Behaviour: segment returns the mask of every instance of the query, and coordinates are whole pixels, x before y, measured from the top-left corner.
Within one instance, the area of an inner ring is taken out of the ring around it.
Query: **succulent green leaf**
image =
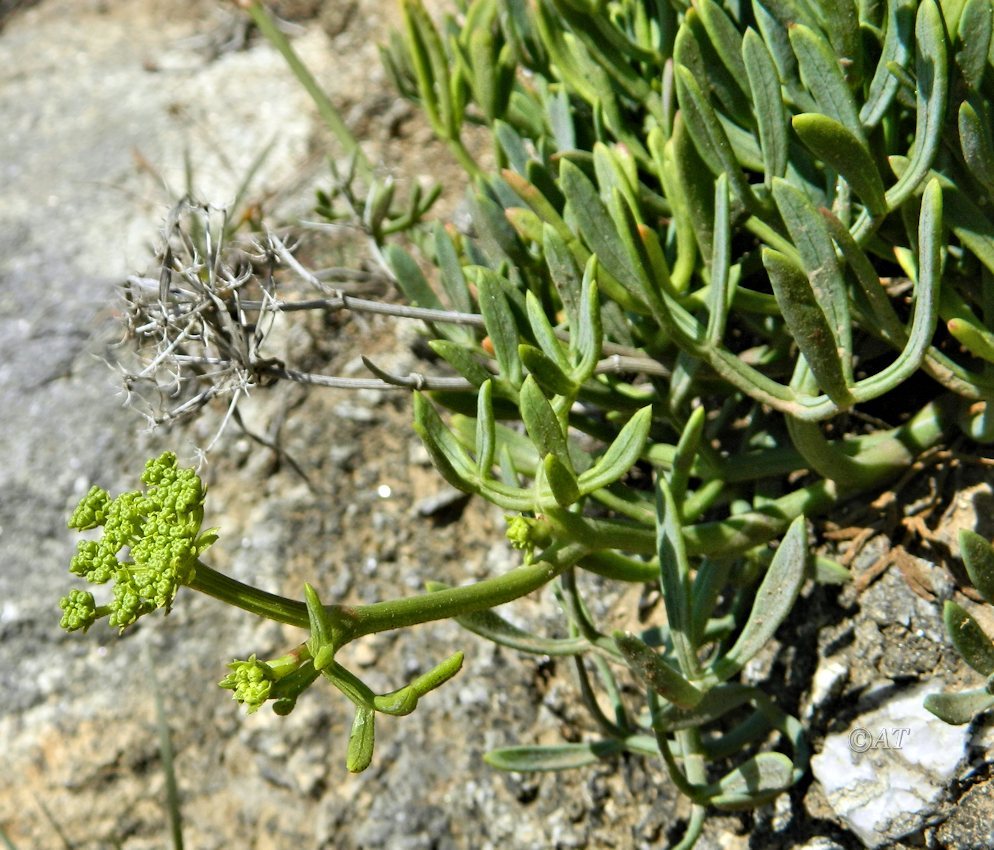
[[[569,362],[563,345],[558,338],[537,296],[529,290],[526,294],[526,312],[530,327],[535,338],[545,356],[550,359],[562,370],[569,370]]]
[[[888,211],[883,180],[866,146],[843,125],[829,116],[810,113],[796,115],[792,120],[793,128],[808,149],[844,177],[869,210],[871,216],[875,218],[885,215]]]
[[[970,722],[978,715],[994,706],[994,696],[984,688],[957,693],[944,693],[930,694],[925,698],[924,707],[933,714],[945,722],[954,725],[962,725]]]
[[[753,757],[726,774],[719,782],[708,802],[718,808],[726,810],[737,810],[756,807],[770,801],[792,785],[794,781],[794,765],[788,757],[780,753],[764,752]]]
[[[458,650],[427,672],[415,678],[408,686],[419,699],[431,691],[437,688],[455,676],[461,669],[464,659],[464,653]]]
[[[989,122],[982,120],[975,107],[968,101],[964,101],[959,108],[958,123],[961,148],[966,165],[974,177],[983,184],[988,191],[994,193],[994,149]],[[985,108],[982,104],[980,108],[986,112]]]
[[[472,312],[472,303],[467,283],[451,236],[440,222],[435,225],[434,236],[435,258],[440,271],[440,278],[452,309],[461,312]]]
[[[552,280],[563,306],[569,326],[576,329],[579,321],[581,293],[581,276],[573,255],[565,241],[551,225],[546,224],[543,229],[543,254]]]
[[[669,479],[669,486],[674,499],[679,504],[685,499],[692,466],[697,457],[706,417],[704,407],[697,407],[692,412],[685,425],[675,451]]]
[[[604,758],[622,751],[624,747],[620,740],[609,740],[587,743],[573,743],[544,746],[523,746],[499,748],[490,751],[484,755],[484,759],[490,766],[502,770],[524,772],[569,770],[589,766]]]
[[[839,406],[845,408],[851,406],[852,399],[833,329],[813,293],[811,283],[805,271],[785,255],[770,249],[763,249],[762,261],[770,277],[775,296],[791,333],[822,390]]]
[[[987,602],[994,605],[994,550],[989,542],[982,536],[971,530],[964,529],[959,532],[959,543],[963,560],[971,581]]]
[[[529,375],[521,385],[519,401],[522,419],[528,433],[542,457],[552,453],[566,468],[572,471],[572,464],[569,457],[566,439],[558,419],[548,400],[533,377]]]
[[[454,436],[446,427],[430,402],[421,393],[414,393],[414,428],[424,444],[436,468],[449,484],[464,492],[477,492],[479,484],[475,466]]]
[[[958,35],[956,42],[955,60],[968,87],[977,92],[980,88],[987,64],[992,38],[992,5],[990,0],[968,0],[963,7],[958,26]]]
[[[480,268],[478,283],[480,311],[503,377],[513,386],[519,386],[522,378],[521,364],[517,353],[518,333],[516,322],[503,289],[495,273],[485,268]]]
[[[943,608],[943,617],[946,629],[954,646],[969,666],[982,675],[987,676],[994,674],[994,642],[971,615],[963,607],[952,601],[946,601]]]
[[[714,111],[691,72],[683,66],[676,66],[676,86],[681,109],[688,131],[693,138],[701,157],[715,176],[722,173],[727,175],[732,192],[741,204],[752,211],[758,211],[760,206],[744,176],[729,139]]]
[[[758,128],[764,169],[764,181],[767,187],[771,186],[774,177],[783,177],[786,171],[788,155],[787,114],[783,101],[779,79],[774,61],[769,51],[758,34],[751,28],[746,31],[742,44],[742,56],[752,97],[752,104]]]
[[[578,167],[568,160],[563,160],[560,169],[561,187],[584,240],[591,250],[597,256],[601,266],[631,294],[638,298],[640,288],[636,282],[636,273],[606,206],[591,182]]]
[[[900,81],[889,69],[889,65],[903,68],[908,64],[913,50],[913,37],[916,0],[888,0],[886,30],[880,58],[869,86],[866,98],[860,112],[861,123],[868,129],[875,127],[889,108],[899,88]]]
[[[800,256],[809,280],[812,296],[825,316],[834,339],[844,375],[848,381],[851,376],[851,325],[846,284],[841,271],[827,223],[803,193],[782,179],[776,178],[773,187],[773,196]]]
[[[484,367],[473,353],[462,345],[448,340],[437,339],[427,342],[430,348],[447,362],[463,377],[478,387],[494,376]]]
[[[952,336],[973,355],[990,363],[994,363],[994,334],[982,327],[961,318],[952,318],[947,323],[947,328]]]
[[[496,441],[495,432],[495,423],[492,400],[492,382],[488,380],[481,385],[478,396],[478,400],[475,447],[477,472],[481,480],[490,477],[494,461]]]
[[[374,748],[375,728],[375,714],[373,709],[365,706],[357,705],[348,743],[346,766],[349,772],[356,773],[364,771],[371,763]]]
[[[577,387],[556,362],[551,359],[542,351],[526,343],[521,343],[518,348],[519,358],[525,368],[535,379],[542,388],[548,392],[566,397],[575,394]]]
[[[711,266],[711,280],[708,295],[708,322],[706,339],[709,345],[717,346],[723,337],[731,303],[729,295],[731,248],[731,230],[727,182],[724,175],[720,175],[715,182],[715,212],[713,236],[713,252]]]
[[[821,5],[824,16],[824,29],[844,71],[844,76],[850,82],[862,80],[862,61],[864,52],[857,6],[854,0],[825,0]]]
[[[755,654],[767,644],[792,608],[805,578],[807,557],[805,519],[802,515],[792,522],[781,542],[758,590],[747,622],[735,643],[723,658],[718,660],[713,667],[714,674],[719,680],[724,681],[741,670]]]
[[[701,701],[705,694],[685,678],[679,671],[669,664],[654,650],[633,634],[616,631],[613,636],[616,643],[629,666],[653,691],[678,707],[684,709],[691,709]]]
[[[597,256],[592,254],[586,265],[582,279],[578,307],[579,313],[576,324],[571,324],[571,345],[575,346],[577,364],[572,376],[574,381],[581,383],[591,376],[601,355],[603,339],[600,302],[596,280],[597,270]]]
[[[391,244],[385,247],[383,251],[384,257],[406,299],[411,305],[432,309],[446,309],[432,289],[418,265],[410,255],[397,245]]]
[[[836,54],[828,40],[814,30],[802,24],[797,24],[789,29],[790,42],[797,57],[801,80],[814,97],[821,111],[846,127],[855,138],[865,145],[866,141],[853,96],[846,83]]]
[[[627,473],[638,459],[644,447],[652,421],[652,407],[648,406],[636,412],[625,425],[602,456],[598,458],[594,466],[581,474],[579,478],[580,490],[585,494],[593,492],[617,481]]]
[[[562,507],[567,507],[573,504],[580,498],[581,493],[579,489],[577,477],[571,468],[567,467],[556,455],[550,453],[543,459],[543,468],[546,479],[557,503]]]
[[[928,175],[940,147],[945,118],[949,81],[945,29],[941,14],[935,0],[922,0],[917,13],[915,28],[916,82],[916,119],[915,140],[908,166],[887,193],[888,206],[892,209],[898,207],[913,194]]]

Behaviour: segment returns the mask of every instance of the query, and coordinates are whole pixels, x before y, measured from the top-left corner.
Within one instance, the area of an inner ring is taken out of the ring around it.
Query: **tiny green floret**
[[[251,714],[261,708],[269,698],[272,687],[279,677],[270,665],[260,660],[253,654],[248,660],[236,660],[227,665],[233,671],[217,684],[221,687],[233,691],[233,699],[247,708],[247,713]]]
[[[200,532],[206,489],[193,468],[179,468],[174,452],[167,452],[147,462],[141,478],[146,487],[145,492],[129,491],[112,499],[106,490],[93,486],[73,512],[68,527],[83,531],[102,527],[103,533],[99,540],[81,540],[70,563],[70,572],[93,584],[104,584],[113,580],[111,599],[106,606],[97,606],[91,593],[75,590],[62,600],[62,626],[68,630],[85,629],[101,616],[108,616],[108,624],[122,630],[144,615],[161,607],[168,613],[179,587],[193,580],[199,555],[217,539],[216,528]]]

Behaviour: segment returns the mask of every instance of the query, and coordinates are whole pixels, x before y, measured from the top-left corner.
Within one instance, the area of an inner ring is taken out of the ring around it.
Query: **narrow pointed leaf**
[[[482,365],[472,352],[461,345],[447,340],[430,340],[428,344],[430,348],[447,362],[462,376],[476,386],[480,386],[492,377],[491,373]]]
[[[581,276],[573,255],[566,243],[556,230],[550,225],[546,224],[543,231],[543,252],[550,276],[562,303],[570,327],[576,329],[580,313]]]
[[[973,105],[965,100],[960,107],[958,118],[959,135],[962,152],[967,166],[972,174],[989,192],[994,193],[994,146],[992,142],[990,124],[981,119]]]
[[[781,542],[758,590],[747,622],[735,643],[725,656],[715,663],[713,670],[718,679],[723,681],[741,670],[772,637],[793,606],[804,580],[807,561],[805,519],[802,515],[792,522]]]
[[[522,418],[528,433],[542,457],[549,454],[555,455],[568,469],[573,470],[569,457],[566,440],[558,419],[549,402],[532,376],[527,376],[521,386],[519,402]]]
[[[847,287],[841,271],[827,223],[803,193],[780,178],[774,180],[773,191],[774,198],[803,263],[810,285],[811,294],[827,320],[834,340],[844,376],[849,380],[851,376],[851,323],[848,305]]]
[[[846,83],[836,53],[825,38],[813,30],[798,23],[789,30],[790,42],[797,57],[801,80],[814,97],[822,112],[842,124],[862,143],[866,143],[854,98]]]
[[[613,636],[615,641],[630,667],[653,691],[678,707],[684,709],[690,709],[699,703],[704,696],[703,692],[692,684],[677,670],[669,664],[655,651],[634,635],[618,631]]]
[[[731,304],[728,293],[731,252],[731,232],[727,183],[725,175],[720,175],[715,182],[715,210],[713,252],[711,266],[711,279],[708,297],[708,312],[707,341],[710,345],[717,346],[724,335],[728,315]]]
[[[492,383],[488,380],[481,385],[478,397],[478,403],[475,446],[477,462],[477,472],[481,479],[489,478],[494,461],[496,440],[495,435],[495,424],[492,401]]]
[[[452,238],[441,223],[436,223],[434,235],[435,256],[440,272],[441,281],[449,300],[452,309],[461,312],[472,312],[472,304],[467,283],[458,258]]]
[[[523,343],[518,346],[518,354],[523,366],[545,391],[563,396],[570,396],[576,392],[577,387],[558,365],[543,352],[533,346]]]
[[[576,325],[571,323],[571,345],[575,345],[575,351],[578,359],[572,377],[578,383],[585,381],[592,375],[601,354],[603,341],[600,301],[596,280],[597,268],[597,258],[594,254],[588,262],[583,275],[578,307],[579,313]]]
[[[994,605],[994,551],[989,541],[975,532],[964,529],[959,532],[959,543],[962,557],[971,581],[987,602]]]
[[[869,86],[866,98],[860,112],[860,120],[869,130],[877,125],[890,106],[898,90],[900,84],[898,78],[890,72],[888,66],[892,65],[903,68],[908,64],[912,52],[915,11],[915,0],[888,0],[886,30],[880,58]]]
[[[479,305],[487,331],[494,348],[494,353],[500,367],[502,376],[514,386],[518,386],[521,381],[521,365],[517,354],[518,336],[517,326],[506,297],[495,273],[482,267],[478,282],[479,294]]]
[[[992,6],[990,0],[967,0],[959,20],[955,59],[968,86],[975,91],[979,90],[988,61],[992,35]]]
[[[596,462],[592,468],[581,474],[579,478],[580,488],[584,494],[593,492],[617,481],[629,471],[638,459],[645,445],[652,419],[652,407],[648,406],[641,409],[631,417],[605,452]]]
[[[452,433],[447,429],[430,402],[421,393],[414,393],[414,427],[425,446],[435,466],[449,484],[464,492],[476,492],[478,488],[478,481],[475,467]]]
[[[994,643],[977,622],[963,607],[952,601],[946,601],[943,610],[943,617],[946,629],[954,646],[969,666],[982,675],[987,676],[994,674]]]
[[[791,333],[822,390],[840,407],[848,407],[853,403],[833,331],[824,313],[814,297],[807,274],[788,257],[776,251],[765,248],[762,252],[762,261],[769,275],[778,304]]]
[[[490,766],[502,770],[522,772],[570,770],[596,764],[600,760],[623,750],[623,744],[616,740],[608,740],[599,742],[562,744],[545,746],[522,746],[493,749],[484,755],[484,759]]]
[[[445,307],[431,288],[418,265],[408,253],[398,246],[391,244],[384,247],[384,257],[404,295],[411,305],[432,309],[445,309]]]
[[[696,459],[705,421],[705,411],[703,407],[698,407],[690,415],[679,440],[674,457],[670,474],[669,484],[673,497],[678,504],[683,502],[685,498],[692,465]]]
[[[715,176],[722,173],[727,175],[732,192],[742,205],[751,210],[759,210],[759,205],[743,174],[728,137],[711,106],[691,72],[683,66],[678,66],[675,73],[678,96],[687,129],[693,138],[701,157]]]
[[[949,74],[945,30],[940,10],[934,0],[922,0],[917,13],[915,28],[916,66],[916,120],[915,141],[908,166],[896,183],[887,193],[888,206],[893,209],[904,203],[928,176],[941,144],[948,94]]]
[[[717,784],[716,793],[708,799],[710,804],[725,810],[737,810],[755,807],[771,800],[794,783],[794,765],[788,757],[780,753],[765,752],[753,757],[724,776]]]
[[[553,360],[560,369],[565,370],[569,368],[569,362],[562,344],[558,338],[537,296],[529,290],[526,294],[526,311],[530,327],[535,338],[545,356]]]
[[[557,503],[562,507],[567,507],[575,503],[581,495],[575,473],[569,468],[555,455],[550,453],[543,459],[543,468],[546,479]]]
[[[949,724],[958,725],[969,723],[978,715],[994,706],[994,696],[985,689],[977,689],[958,693],[944,693],[930,694],[925,698],[924,707],[933,714]]]
[[[783,104],[780,82],[774,61],[762,40],[754,30],[749,28],[743,37],[742,52],[747,77],[752,96],[753,109],[758,127],[764,170],[764,181],[769,188],[774,177],[783,177],[786,171],[788,154],[787,114]]]
[[[844,177],[874,217],[882,216],[888,211],[883,180],[866,147],[843,125],[829,116],[810,113],[805,113],[792,118],[792,124],[795,131],[809,150]]]
[[[578,167],[566,159],[560,166],[560,178],[563,191],[584,240],[606,271],[630,293],[637,297],[640,287],[635,283],[636,275],[629,257],[618,236],[617,229],[605,205],[591,182]]]
[[[371,763],[374,748],[375,730],[375,714],[373,709],[365,706],[357,706],[356,711],[349,738],[347,753],[347,768],[349,772],[356,773],[364,771]]]

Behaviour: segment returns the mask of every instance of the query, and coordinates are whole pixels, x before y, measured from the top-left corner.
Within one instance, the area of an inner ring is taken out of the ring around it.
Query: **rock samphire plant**
[[[803,729],[770,694],[739,677],[788,615],[805,579],[845,581],[842,567],[807,555],[805,522],[855,498],[871,499],[906,471],[922,452],[962,434],[981,443],[994,437],[994,212],[991,0],[694,1],[642,0],[474,0],[436,25],[418,0],[403,0],[404,26],[383,53],[400,93],[416,102],[470,177],[470,227],[425,224],[431,195],[398,204],[392,183],[347,174],[319,198],[319,214],[353,222],[408,306],[366,301],[331,288],[303,267],[278,236],[258,234],[248,255],[227,229],[200,223],[193,238],[175,221],[153,294],[132,294],[136,336],[159,346],[144,378],[167,364],[176,388],[195,388],[186,407],[281,378],[345,387],[349,380],[302,374],[262,352],[266,317],[295,310],[366,309],[423,319],[438,374],[394,376],[367,361],[378,386],[413,387],[414,427],[445,480],[502,508],[522,565],[484,581],[366,605],[326,604],[309,585],[301,602],[274,596],[219,575],[201,560],[215,532],[199,532],[204,490],[169,454],[146,467],[146,493],[90,493],[72,518],[76,528],[104,525],[102,541],[82,543],[71,570],[92,582],[114,581],[113,600],[100,606],[88,592],[74,590],[63,602],[63,626],[84,629],[104,613],[120,629],[156,607],[168,609],[183,584],[255,613],[309,630],[309,638],[280,659],[236,661],[221,684],[252,711],[267,702],[284,714],[316,679],[327,678],[356,705],[347,766],[358,771],[371,762],[375,713],[404,714],[460,668],[459,652],[393,693],[376,694],[335,660],[337,649],[367,634],[447,618],[514,650],[573,658],[582,699],[599,731],[595,740],[547,747],[510,747],[488,754],[492,765],[517,771],[579,767],[623,751],[655,756],[694,807],[681,846],[692,846],[709,809],[762,805],[799,780],[808,762]],[[583,598],[582,571],[618,582],[659,583],[666,615],[637,634],[605,631]],[[563,610],[564,631],[558,638],[527,633],[491,609],[551,584]],[[958,647],[987,676],[994,663],[959,609],[946,609]],[[321,298],[282,297],[278,267],[324,290]]]

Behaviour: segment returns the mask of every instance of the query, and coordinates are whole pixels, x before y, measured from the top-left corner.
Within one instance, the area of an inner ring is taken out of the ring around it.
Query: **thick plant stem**
[[[514,569],[500,576],[465,586],[445,589],[417,596],[358,606],[326,605],[337,647],[364,635],[470,614],[512,601],[541,587],[589,553],[587,546],[574,543],[548,550],[534,562]],[[195,575],[189,586],[229,604],[259,616],[302,628],[310,627],[305,603],[264,591],[227,576],[198,561]]]

